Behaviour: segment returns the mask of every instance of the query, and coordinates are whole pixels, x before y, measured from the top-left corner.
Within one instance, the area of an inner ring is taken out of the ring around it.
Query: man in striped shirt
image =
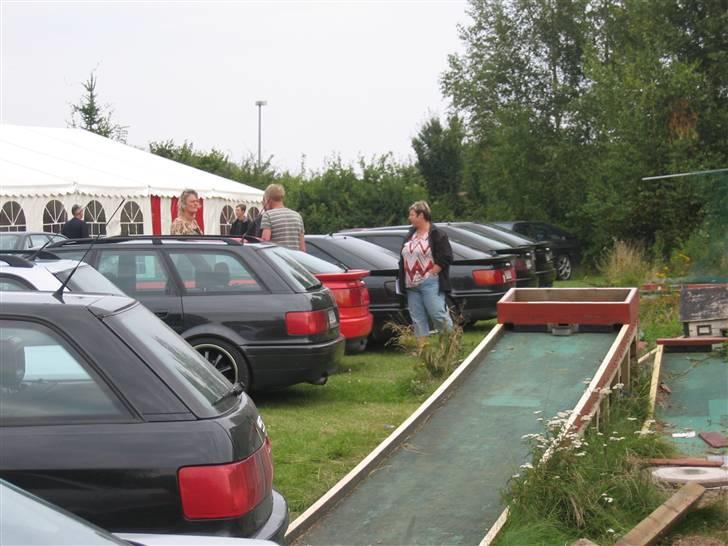
[[[260,238],[290,249],[305,251],[304,224],[301,215],[297,212],[284,206],[283,199],[285,195],[285,189],[279,184],[269,184],[264,193],[264,202],[267,202],[267,209],[262,214],[261,227],[262,233]]]

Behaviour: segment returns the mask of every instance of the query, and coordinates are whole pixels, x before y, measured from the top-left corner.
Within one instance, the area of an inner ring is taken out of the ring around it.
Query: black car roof
[[[85,248],[92,244],[96,246],[118,245],[129,246],[137,244],[145,246],[162,246],[166,247],[178,245],[185,247],[196,244],[208,247],[228,246],[239,248],[244,247],[261,248],[275,246],[271,243],[256,239],[243,241],[238,238],[220,235],[186,236],[160,235],[142,235],[140,236],[116,236],[101,238],[71,239],[52,243],[45,248],[54,249],[80,247]]]

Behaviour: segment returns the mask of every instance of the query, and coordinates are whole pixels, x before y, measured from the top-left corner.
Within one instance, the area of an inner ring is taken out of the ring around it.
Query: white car
[[[25,291],[29,290],[46,291],[57,291],[78,264],[78,269],[73,275],[65,290],[76,292],[99,293],[105,294],[124,295],[122,291],[105,277],[88,264],[69,259],[47,259],[48,254],[44,254],[45,258],[37,260],[30,260],[27,254],[7,253],[0,253],[0,291]]]

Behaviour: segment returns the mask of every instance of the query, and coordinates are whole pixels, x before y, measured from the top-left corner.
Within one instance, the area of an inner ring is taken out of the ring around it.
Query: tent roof
[[[218,198],[260,202],[263,192],[259,189],[176,162],[81,129],[31,127],[0,124],[0,196],[7,197],[36,196],[57,196],[77,193],[100,196],[119,197],[137,197],[154,195],[164,197],[178,196],[184,188],[193,188],[204,198]]]

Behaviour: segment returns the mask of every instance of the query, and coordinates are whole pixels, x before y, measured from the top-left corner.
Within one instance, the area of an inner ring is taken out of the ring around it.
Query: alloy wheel
[[[197,351],[232,383],[235,384],[239,379],[238,367],[234,357],[231,353],[218,345],[203,343],[203,344],[193,346]]]
[[[568,255],[559,255],[556,262],[557,274],[559,280],[567,280],[571,278],[572,272],[572,267],[570,259]]]

